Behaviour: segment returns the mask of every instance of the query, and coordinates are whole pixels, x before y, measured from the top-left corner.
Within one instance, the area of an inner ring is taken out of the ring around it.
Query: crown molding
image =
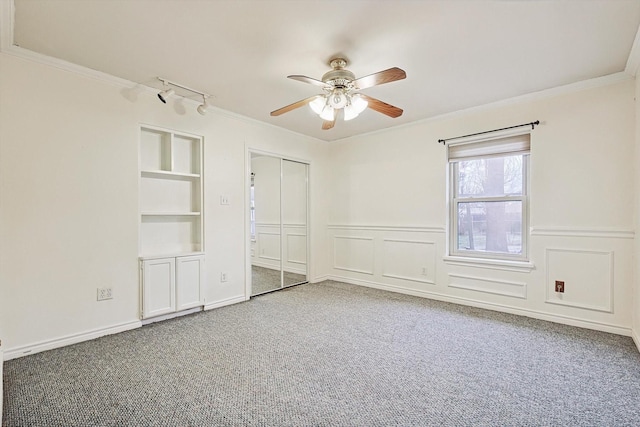
[[[633,80],[634,77],[625,72],[619,72],[611,74],[551,88],[485,104],[438,115],[387,128],[377,130],[370,132],[335,140],[329,141],[331,143],[345,142],[351,139],[369,136],[391,131],[394,131],[413,126],[432,123],[455,118],[459,118],[499,108],[512,106],[546,99],[564,95],[616,84],[626,81]],[[541,125],[545,123],[541,121]]]
[[[8,47],[13,46],[14,14],[14,4],[13,0],[0,0],[0,52],[4,52]]]
[[[635,77],[640,66],[640,26],[637,32],[626,64],[625,71],[628,75]]]

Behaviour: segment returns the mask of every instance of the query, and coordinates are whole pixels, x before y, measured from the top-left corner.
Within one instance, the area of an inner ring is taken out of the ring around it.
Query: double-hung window
[[[530,139],[528,134],[510,137],[449,145],[448,152],[450,179],[450,200],[449,255],[500,260],[525,261],[528,259],[527,233],[528,229],[528,182]]]

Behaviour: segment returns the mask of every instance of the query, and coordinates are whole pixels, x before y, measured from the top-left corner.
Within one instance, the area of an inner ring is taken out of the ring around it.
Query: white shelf
[[[191,179],[199,179],[201,174],[182,173],[169,171],[159,170],[141,170],[141,177],[155,178],[178,179],[182,178]]]

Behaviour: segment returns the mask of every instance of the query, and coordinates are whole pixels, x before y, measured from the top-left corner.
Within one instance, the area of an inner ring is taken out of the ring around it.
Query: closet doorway
[[[250,151],[249,210],[250,260],[249,295],[254,296],[308,282],[308,163],[287,159],[270,154]]]

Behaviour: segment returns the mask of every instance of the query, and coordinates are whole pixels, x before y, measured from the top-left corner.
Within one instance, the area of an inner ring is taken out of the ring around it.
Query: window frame
[[[447,157],[448,179],[448,218],[449,224],[447,228],[449,235],[447,240],[448,248],[446,258],[472,262],[474,260],[500,263],[504,262],[529,263],[529,240],[530,174],[530,148],[525,152],[506,152],[498,154],[475,155],[451,160]],[[459,228],[458,217],[460,203],[491,202],[508,202],[517,201],[522,203],[521,224],[521,243],[522,251],[518,254],[472,250],[458,250],[458,232]],[[459,163],[462,161],[513,156],[522,154],[522,195],[488,196],[457,198],[457,191],[459,186],[458,177]],[[476,142],[486,143],[495,140],[503,139],[504,135],[472,140],[450,145],[472,144]],[[526,135],[530,138],[528,131]],[[449,157],[449,150],[446,155]],[[515,134],[519,136],[525,134]]]

